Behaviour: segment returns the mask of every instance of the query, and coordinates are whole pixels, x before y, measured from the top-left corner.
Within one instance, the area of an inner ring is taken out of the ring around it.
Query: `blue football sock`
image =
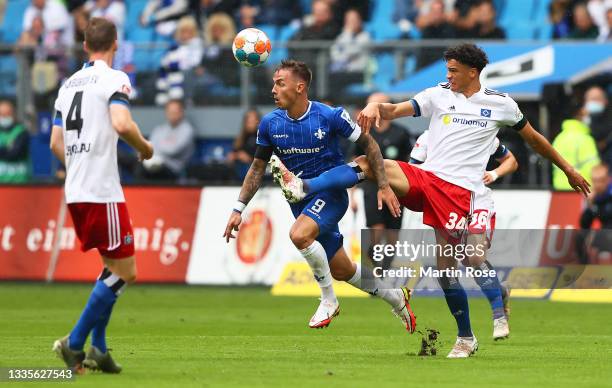
[[[456,320],[458,328],[458,336],[463,337],[472,337],[473,335],[470,322],[469,313],[469,307],[466,292],[456,278],[449,281],[447,279],[446,281],[448,285],[443,286],[446,301],[449,308]]]
[[[481,290],[487,298],[491,306],[494,320],[495,319],[505,316],[500,282],[497,276],[483,276],[481,277],[475,277],[476,283],[480,286]],[[492,271],[494,269],[489,262],[485,260],[477,269]]]
[[[110,319],[114,303],[106,309],[103,315],[96,323],[92,330],[91,339],[91,344],[97,348],[102,352],[105,353],[107,352],[106,339],[106,328]]]
[[[85,342],[89,334],[98,323],[104,323],[104,328],[108,322],[112,308],[116,300],[118,295],[124,287],[125,282],[106,268],[105,267],[102,273],[96,282],[93,290],[79,320],[69,336],[69,345],[72,350],[82,350]]]
[[[363,172],[355,162],[351,162],[351,163],[338,166],[327,171],[315,178],[303,180],[304,190],[307,193],[315,193],[331,189],[343,189],[350,188],[364,179]]]

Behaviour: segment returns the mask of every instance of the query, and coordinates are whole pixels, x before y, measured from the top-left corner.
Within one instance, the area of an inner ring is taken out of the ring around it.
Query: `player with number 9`
[[[241,213],[260,186],[268,160],[276,182],[284,182],[284,177],[299,173],[304,179],[304,185],[299,188],[300,196],[289,198],[291,210],[296,220],[291,228],[289,237],[311,268],[321,290],[321,303],[309,323],[310,328],[326,327],[339,312],[339,305],[332,286],[332,277],[380,297],[390,304],[409,332],[414,332],[416,321],[409,304],[410,292],[406,289],[389,289],[382,287],[367,289],[362,285],[360,265],[352,262],[343,248],[343,237],[339,231],[338,224],[348,208],[348,197],[346,189],[319,191],[317,187],[308,187],[309,179],[318,178],[325,180],[327,171],[337,167],[342,169],[339,179],[348,180],[351,185],[357,183],[362,175],[358,166],[354,163],[345,164],[343,155],[339,148],[339,139],[343,137],[357,143],[365,152],[379,186],[379,199],[386,204],[395,215],[399,215],[399,203],[388,184],[379,147],[369,134],[362,133],[361,128],[352,121],[347,111],[341,107],[335,108],[308,99],[308,90],[312,77],[311,71],[304,63],[291,60],[282,61],[274,73],[272,93],[277,109],[262,118],[257,135],[257,148],[253,162],[244,180],[240,194],[228,221],[224,235],[228,243],[242,221]]]

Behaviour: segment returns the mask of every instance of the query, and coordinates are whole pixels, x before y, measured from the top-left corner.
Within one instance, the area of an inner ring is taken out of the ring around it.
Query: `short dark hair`
[[[480,47],[470,43],[464,43],[447,49],[444,53],[443,57],[446,62],[453,59],[463,64],[477,69],[480,73],[489,62],[487,55]]]
[[[289,70],[295,75],[306,83],[306,86],[308,89],[312,80],[312,73],[308,66],[303,62],[290,59],[288,60],[282,60],[280,64],[275,70],[275,72],[285,69]]]
[[[104,52],[110,50],[113,44],[117,39],[117,32],[115,24],[103,18],[93,17],[89,22],[85,30],[85,42],[88,49],[92,52]]]

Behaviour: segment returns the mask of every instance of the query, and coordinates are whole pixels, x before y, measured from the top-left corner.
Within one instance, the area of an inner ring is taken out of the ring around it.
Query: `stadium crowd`
[[[340,92],[371,81],[372,75],[380,70],[364,46],[386,40],[451,39],[514,39],[521,24],[508,22],[517,2],[506,0],[361,0],[135,0],[0,0],[1,41],[14,44],[30,60],[35,107],[47,111],[61,81],[81,64],[84,58],[80,46],[88,17],[105,17],[117,24],[120,43],[114,66],[128,73],[134,87],[131,96],[135,104],[156,105],[165,108],[167,122],[147,130],[162,152],[145,167],[136,167],[134,155],[120,151],[120,163],[126,180],[208,181],[222,176],[228,180],[241,180],[253,156],[255,135],[260,113],[255,109],[245,112],[241,132],[233,142],[206,148],[207,141],[189,115],[190,106],[223,101],[223,95],[239,95],[240,67],[233,57],[230,46],[236,31],[253,25],[267,32],[273,40],[286,42],[327,41],[329,84],[337,104],[347,104]],[[606,90],[595,87],[575,91],[571,117],[550,129],[557,145],[587,177],[598,162],[612,163],[611,110]],[[543,38],[601,41],[611,40],[612,0],[535,0],[551,28]],[[18,122],[11,102],[16,96],[0,94],[8,100],[0,105],[0,162],[2,166],[17,165],[28,152],[28,132],[35,134],[37,125]],[[274,63],[267,67],[254,69],[251,73],[261,98],[256,102],[269,104],[270,71]],[[318,49],[277,48],[272,55],[290,56],[303,60],[317,70]],[[444,47],[420,47],[411,53],[415,58],[415,69],[420,69],[439,59]],[[503,139],[513,149],[522,166],[530,156],[510,139]],[[349,104],[357,107],[365,103],[369,93],[359,93]],[[1,182],[16,181],[6,167],[0,170]],[[560,190],[568,189],[556,179],[559,171],[553,171],[553,187]],[[525,177],[519,171],[511,182],[526,183]],[[29,180],[29,168],[18,174],[21,181]],[[202,93],[213,93],[213,98],[202,98]],[[11,24],[16,25],[17,33],[10,34]],[[387,11],[382,20],[380,10],[383,5]],[[350,158],[353,150],[346,150]]]

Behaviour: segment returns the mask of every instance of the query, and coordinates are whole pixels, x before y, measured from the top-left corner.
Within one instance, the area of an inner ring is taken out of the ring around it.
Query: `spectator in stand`
[[[235,139],[232,152],[227,155],[227,161],[232,164],[233,164],[237,179],[243,180],[253,160],[257,146],[256,142],[257,136],[257,131],[261,117],[260,113],[255,109],[250,109],[244,113],[241,130],[237,138]]]
[[[591,172],[592,180],[592,192],[587,199],[587,205],[581,214],[580,221],[581,232],[578,237],[577,246],[581,264],[612,264],[611,258],[612,250],[612,183],[609,173],[608,166],[604,164],[599,164],[594,166]],[[597,219],[600,225],[597,229],[594,224]]]
[[[422,31],[431,25],[437,25],[440,23],[439,10],[433,10],[434,4],[438,2],[438,0],[414,0],[415,6],[418,10],[415,21],[413,21],[418,29]],[[455,0],[441,0],[442,4],[442,13],[444,16],[444,20],[450,24],[452,24]],[[401,4],[401,0],[397,2]]]
[[[561,131],[554,140],[552,144],[555,149],[577,170],[591,183],[591,169],[600,162],[599,156],[595,141],[591,135],[591,130],[588,125],[588,116],[583,106],[574,106],[573,118],[564,120],[561,125]],[[557,167],[553,165],[553,186],[555,190],[568,191],[573,191],[573,190],[563,172]]]
[[[84,34],[89,18],[89,16],[85,8],[86,0],[62,0],[71,16],[74,26],[73,38],[76,45],[80,46],[84,40]],[[84,62],[88,60],[85,52],[77,60],[80,62]]]
[[[37,15],[32,19],[29,30],[24,30],[21,35],[17,44],[18,50],[27,49],[28,57],[31,65],[32,89],[39,96],[43,96],[47,93],[55,90],[59,83],[59,81],[68,71],[68,61],[66,55],[66,47],[61,43],[61,31],[51,31],[45,32],[45,27],[43,15]]]
[[[479,5],[474,8],[477,15],[476,24],[471,34],[474,39],[495,39],[502,40],[506,38],[505,31],[496,24],[496,11],[493,2],[490,0],[484,0]]]
[[[198,67],[195,72],[198,78],[197,82],[200,87],[207,89],[213,86],[239,86],[239,66],[234,57],[230,46],[236,34],[235,26],[231,17],[224,13],[216,13],[209,18],[206,25],[204,47],[204,51]]]
[[[65,6],[58,0],[32,0],[30,6],[28,6],[24,14],[23,21],[22,31],[29,31],[32,26],[32,22],[36,16],[41,16],[45,27],[43,40],[52,39],[57,41],[59,45],[69,47],[73,46],[74,38],[73,22]],[[51,37],[46,35],[53,35]]]
[[[196,21],[192,16],[184,16],[178,23],[175,35],[176,44],[172,46],[162,59],[159,76],[157,83],[158,92],[156,98],[157,105],[166,105],[169,100],[176,100],[185,98],[185,87],[192,84],[185,81],[186,73],[193,69],[199,64],[202,57],[203,51],[202,41],[199,36]]]
[[[429,13],[420,16],[421,24],[425,26],[422,30],[422,39],[452,39],[456,37],[456,30],[454,26],[447,21],[447,16],[445,12],[445,3],[441,0],[434,0],[430,2]],[[422,68],[430,64],[442,59],[442,55],[445,49],[444,47],[425,47],[420,50],[417,59],[417,68]]]
[[[99,17],[104,18],[114,23],[116,27],[118,40],[121,44],[125,36],[126,8],[122,0],[89,0],[85,5],[85,9],[88,13],[90,17]]]
[[[338,35],[340,30],[333,17],[331,5],[325,0],[314,0],[312,4],[312,12],[309,24],[304,25],[291,39],[292,41],[327,40],[334,40]],[[302,61],[308,64],[311,69],[316,69],[316,65],[317,49],[290,49],[290,56],[295,59]]]
[[[370,36],[368,32],[363,30],[363,23],[360,14],[355,9],[349,9],[345,15],[343,31],[336,39],[330,50],[331,64],[331,81],[333,90],[342,90],[347,85],[353,83],[361,83],[364,79],[364,72],[366,71],[369,61],[369,53],[367,45],[370,43]]]
[[[598,40],[605,41],[609,33],[608,22],[607,24],[606,14],[607,6],[606,1],[612,5],[612,1],[608,0],[588,0],[587,5],[588,12],[599,31]]]
[[[149,0],[144,9],[141,15],[140,22],[142,26],[154,25],[156,31],[160,36],[171,37],[174,33],[177,27],[177,23],[181,18],[189,13],[189,4],[188,0]]]
[[[195,132],[193,127],[189,121],[185,118],[183,102],[179,100],[172,100],[167,103],[165,109],[167,122],[153,129],[150,137],[150,141],[155,149],[155,155],[149,160],[143,162],[140,174],[141,178],[156,180],[176,180],[183,174],[193,154],[195,146]]]
[[[0,183],[24,183],[28,181],[30,177],[29,158],[29,135],[26,129],[20,124],[16,122],[13,104],[7,100],[0,100]]]
[[[192,11],[195,16],[201,31],[205,31],[207,20],[213,15],[219,13],[223,13],[231,17],[235,17],[241,5],[245,1],[239,0],[190,0]]]
[[[483,0],[455,0],[454,9],[450,17],[450,21],[454,24],[459,33],[468,32],[475,28],[478,20],[477,8]]]
[[[600,40],[605,41],[612,41],[612,1],[608,0],[606,3],[606,17],[608,28],[608,35],[606,36],[600,36]]]
[[[291,0],[251,0],[243,2],[239,10],[242,29],[248,27],[261,24],[279,26],[285,26],[290,24],[299,25],[303,13],[301,5],[299,1]],[[246,22],[247,19],[252,21],[252,25],[248,25]]]
[[[341,26],[344,22],[344,16],[349,9],[354,9],[360,14],[361,20],[366,22],[370,20],[371,2],[370,0],[325,0],[330,6],[332,10],[333,15],[336,25]]]
[[[612,109],[605,91],[600,86],[591,86],[585,93],[584,98],[585,102],[584,107],[587,115],[586,122],[590,125],[594,139],[595,139],[603,162],[610,166],[612,163]]]
[[[573,15],[574,27],[567,38],[574,39],[585,39],[583,40],[591,39],[595,39],[599,36],[599,31],[597,27],[594,23],[588,11],[587,6],[583,3],[579,3],[574,6],[573,11]]]

